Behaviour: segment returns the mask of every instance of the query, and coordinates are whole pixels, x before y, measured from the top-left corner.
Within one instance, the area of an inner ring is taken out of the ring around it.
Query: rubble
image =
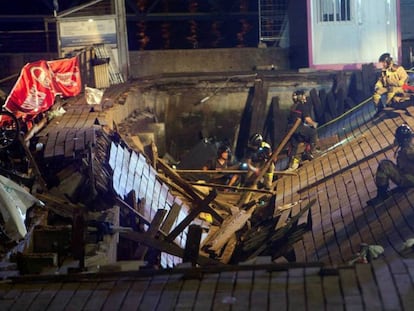
[[[116,265],[118,261],[137,261],[145,266],[166,268],[182,263],[184,259],[198,265],[210,265],[233,264],[266,252],[278,245],[278,252],[272,251],[272,257],[287,256],[290,235],[300,237],[308,226],[297,228],[299,215],[291,215],[291,221],[277,226],[278,220],[285,220],[275,209],[272,191],[261,191],[254,187],[238,192],[223,193],[212,190],[205,192],[199,190],[174,170],[169,164],[158,158],[156,144],[141,141],[140,136],[130,136],[119,130],[122,126],[111,129],[105,124],[100,124],[99,109],[88,107],[78,100],[75,104],[64,106],[66,113],[54,116],[42,130],[32,136],[30,147],[21,151],[33,160],[28,162],[29,171],[33,174],[33,164],[37,164],[39,177],[34,180],[33,195],[44,203],[45,214],[41,223],[33,222],[25,239],[9,249],[5,257],[16,262],[20,273],[65,273],[77,271],[98,271]],[[143,120],[158,121],[148,111],[132,117],[139,123]],[[257,231],[268,232],[261,237],[270,237],[271,244],[254,242]],[[190,228],[201,228],[202,237],[190,234]],[[200,212],[211,216],[211,223],[199,217]],[[46,188],[34,186],[41,180],[45,182]],[[40,151],[32,148],[39,143],[44,147]],[[265,209],[268,216],[263,218],[259,216]],[[28,213],[33,217],[35,209],[31,208]]]

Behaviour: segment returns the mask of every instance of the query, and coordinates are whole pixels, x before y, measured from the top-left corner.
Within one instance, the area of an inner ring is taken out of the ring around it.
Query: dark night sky
[[[256,46],[258,41],[258,23],[254,16],[247,21],[240,18],[223,18],[218,21],[213,19],[203,18],[193,21],[189,18],[178,20],[155,20],[142,23],[135,21],[127,21],[129,48],[133,50],[142,49],[151,50],[155,49],[222,48],[240,46]],[[0,6],[0,52],[8,52],[29,51],[38,52],[45,49],[45,38],[37,38],[40,34],[32,35],[23,38],[23,35],[8,35],[7,32],[33,30],[38,31],[44,29],[44,23],[42,18],[38,18],[37,22],[32,22],[33,16],[53,16],[53,0],[7,0],[7,5]],[[257,2],[249,0],[161,0],[150,13],[173,13],[177,12],[190,13],[190,5],[196,3],[195,12],[205,13],[218,12],[224,13],[233,12],[257,12]],[[130,6],[141,2],[145,4],[144,11],[151,7],[155,0],[125,0],[127,14],[132,16],[137,9]],[[59,5],[59,12],[87,3],[93,0],[57,0]],[[6,15],[28,15],[23,18],[10,18]],[[52,44],[51,50],[55,49]]]
[[[39,15],[46,15],[53,14],[53,0],[2,0],[7,3],[7,4],[0,6],[0,15],[28,14]],[[193,1],[197,3],[197,11],[202,12],[239,11],[242,2],[247,3],[244,7],[251,11],[257,11],[257,1],[247,0],[248,1],[232,0],[201,0],[199,1]],[[156,6],[155,10],[161,11],[166,9],[172,12],[185,12],[189,10],[190,0],[169,0],[167,1],[159,1]],[[54,0],[58,2],[59,11],[63,11],[83,4],[92,2],[92,0]],[[146,3],[145,7],[147,8],[151,7],[155,0],[151,1],[142,0],[141,2]],[[126,7],[128,11],[129,4],[139,3],[139,0],[126,1]]]
[[[4,0],[3,1],[8,3],[0,5],[0,15],[18,15],[22,14],[45,15],[53,15],[53,0]],[[65,10],[71,7],[86,3],[91,1],[85,0],[58,0],[59,8],[61,10]]]

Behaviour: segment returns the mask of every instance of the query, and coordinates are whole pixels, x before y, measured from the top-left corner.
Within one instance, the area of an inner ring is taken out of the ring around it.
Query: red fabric
[[[26,64],[22,69],[19,77],[17,81],[5,102],[4,107],[9,111],[15,114],[18,118],[34,116],[46,111],[54,104],[55,96],[59,94],[67,97],[79,95],[81,89],[81,80],[77,57],[72,58],[50,61],[41,60],[36,62]]]
[[[405,83],[402,87],[404,91],[407,91],[414,92],[414,86],[406,84]]]
[[[52,77],[54,84],[55,93],[60,94],[66,97],[70,97],[78,95],[81,91],[81,79],[78,62],[78,57],[73,57],[69,59],[64,59],[49,61],[47,63],[49,67],[53,74]]]
[[[27,114],[36,115],[48,109],[53,105],[55,94],[50,70],[47,65],[46,61],[41,60],[36,62],[26,64],[22,69],[19,77],[11,92],[5,102],[4,107],[18,117]]]

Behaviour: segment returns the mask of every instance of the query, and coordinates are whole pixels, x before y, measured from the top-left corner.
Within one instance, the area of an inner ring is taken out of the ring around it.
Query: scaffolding
[[[287,28],[287,0],[259,0],[259,38],[260,42],[270,46],[279,46],[281,40]]]

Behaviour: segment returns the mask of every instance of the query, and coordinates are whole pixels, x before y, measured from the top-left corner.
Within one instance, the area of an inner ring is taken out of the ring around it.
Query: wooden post
[[[185,249],[184,251],[183,262],[191,262],[192,266],[196,266],[198,260],[199,254],[199,250],[202,232],[202,228],[198,225],[190,225],[187,237]]]
[[[293,126],[286,135],[282,141],[278,146],[273,152],[271,157],[270,158],[259,172],[253,184],[255,186],[261,179],[265,173],[269,168],[272,162],[276,162],[278,156],[290,139],[291,137],[299,126],[302,121],[298,117]]]
[[[155,216],[154,216],[153,220],[150,225],[148,230],[145,234],[149,236],[155,238],[157,234],[167,212],[167,210],[163,209],[158,209]],[[136,254],[137,257],[143,260],[148,250],[148,247],[144,245],[139,248]]]
[[[220,219],[221,221],[223,220],[214,210],[209,207],[210,202],[214,200],[218,193],[214,190],[209,193],[209,194],[196,208],[192,208],[189,214],[170,232],[166,239],[168,241],[173,241],[200,213],[201,212],[206,212],[212,214],[212,216],[216,219]]]
[[[82,271],[85,267],[85,228],[86,224],[85,222],[84,207],[77,207],[79,208],[74,208],[73,213],[72,237],[72,251],[75,259],[79,259],[79,269]]]

